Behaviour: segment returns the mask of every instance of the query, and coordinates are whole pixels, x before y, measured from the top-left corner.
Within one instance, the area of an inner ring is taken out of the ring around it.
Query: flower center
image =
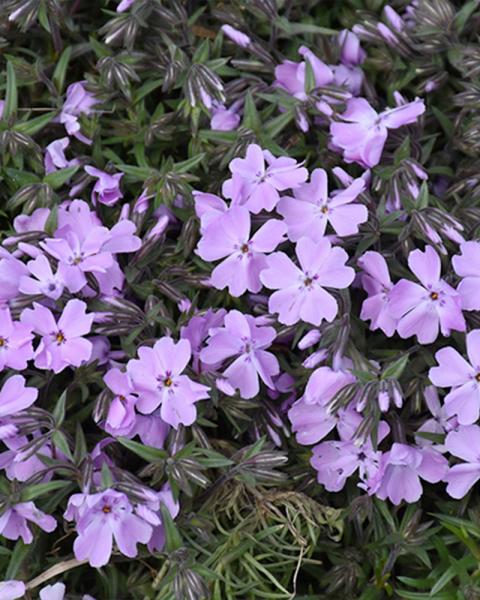
[[[430,294],[430,298],[435,301],[436,300],[438,300],[439,296],[440,295],[436,292],[431,292]]]
[[[321,210],[320,208],[321,213],[326,214],[328,213],[328,207],[325,205],[321,207]]]
[[[55,336],[55,339],[58,345],[60,345],[66,341],[66,339],[63,333],[64,332],[58,331]]]
[[[107,514],[111,513],[112,510],[110,506],[108,505],[104,505],[102,509],[103,513]]]
[[[364,452],[360,452],[357,457],[359,461],[364,461],[366,458],[366,454]]]
[[[167,387],[171,387],[173,383],[171,377],[167,377],[164,381],[164,386]]]
[[[310,277],[306,277],[304,280],[304,285],[307,287],[311,286],[313,282],[313,279]]]
[[[249,252],[249,245],[246,243],[244,243],[241,247],[241,252],[245,254]]]
[[[478,382],[480,382],[480,373],[477,373],[475,376],[475,380]]]
[[[56,285],[54,283],[50,283],[48,286],[48,290],[50,291],[54,291],[56,289]]]
[[[7,340],[5,338],[1,337],[0,338],[0,348],[5,347],[7,344]]]

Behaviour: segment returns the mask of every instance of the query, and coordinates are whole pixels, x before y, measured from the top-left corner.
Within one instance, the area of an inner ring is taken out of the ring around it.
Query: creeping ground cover
[[[1,0],[0,19],[0,600],[389,600],[472,600],[480,598],[480,9],[479,0],[338,0]]]

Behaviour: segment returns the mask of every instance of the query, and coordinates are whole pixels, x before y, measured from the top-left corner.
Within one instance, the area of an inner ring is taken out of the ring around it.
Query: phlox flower
[[[3,385],[0,391],[0,418],[9,417],[29,407],[34,403],[38,396],[38,389],[25,386],[25,378],[21,375],[17,374],[8,378]]]
[[[40,600],[63,600],[65,596],[66,590],[66,584],[59,582],[51,585],[44,586],[40,591],[39,596]]]
[[[242,104],[238,101],[237,101],[228,108],[225,105],[216,103],[212,105],[211,114],[210,127],[212,130],[223,131],[230,131],[236,129],[240,122],[240,117],[238,110]]]
[[[152,526],[136,514],[132,505],[125,494],[112,489],[108,489],[102,492],[86,495],[79,495],[77,506],[73,509],[69,502],[69,507],[64,516],[68,521],[75,517],[78,536],[75,540],[73,548],[76,559],[81,560],[87,559],[92,567],[100,567],[107,564],[111,556],[114,540],[120,552],[131,559],[137,555],[137,543],[148,543],[152,533]]]
[[[218,219],[228,210],[228,206],[225,200],[214,194],[193,190],[193,195],[196,215],[200,220],[200,233],[204,235],[209,225],[214,223]]]
[[[97,178],[97,180],[92,191],[91,199],[94,206],[95,206],[97,201],[107,206],[112,206],[118,202],[123,196],[123,195],[120,189],[120,182],[124,173],[110,174],[90,166],[86,166],[84,169],[90,176]]]
[[[462,278],[457,288],[462,300],[462,308],[465,310],[480,310],[480,300],[479,296],[480,282],[480,243],[476,241],[468,241],[461,244],[460,248],[461,254],[452,257],[452,263],[455,273]]]
[[[344,160],[349,163],[356,162],[366,168],[373,167],[379,163],[388,134],[388,129],[396,129],[404,125],[414,123],[425,110],[424,100],[419,99],[392,109],[387,109],[379,114],[373,109],[365,98],[353,98],[348,100],[345,112],[340,115],[341,121],[333,121],[330,126],[331,141],[333,147],[343,152]]]
[[[210,280],[212,285],[218,289],[228,288],[231,295],[240,297],[246,290],[256,293],[261,289],[260,272],[267,267],[267,260],[265,254],[271,252],[285,239],[286,227],[284,223],[275,219],[269,219],[252,237],[250,213],[245,207],[237,206],[232,206],[227,212],[210,225],[198,244],[197,253],[203,260],[212,261],[225,258],[212,272]]]
[[[19,215],[14,220],[14,228],[17,233],[24,233],[34,231],[43,232],[51,210],[47,208],[36,208],[31,215]]]
[[[86,273],[105,273],[114,264],[112,253],[103,251],[103,247],[109,236],[108,228],[97,227],[92,229],[89,235],[82,241],[73,230],[64,231],[61,238],[48,238],[39,245],[62,265],[62,277],[65,285],[71,293],[78,293],[87,283]]]
[[[352,383],[356,380],[354,375],[347,371],[336,371],[327,366],[322,366],[315,370],[309,378],[305,390],[305,403],[326,406],[335,395],[338,392],[347,385]]]
[[[217,328],[222,326],[224,322],[224,317],[226,313],[226,309],[221,309],[215,310],[209,309],[203,314],[199,314],[192,317],[187,324],[181,327],[180,334],[181,338],[186,339],[190,342],[192,354],[192,367],[195,372],[199,373],[214,369],[216,365],[207,365],[202,363],[200,359],[200,353],[203,347],[211,329]]]
[[[65,263],[60,263],[55,274],[50,263],[45,255],[41,254],[27,263],[27,268],[29,272],[29,276],[22,276],[19,285],[19,291],[27,295],[41,295],[54,300],[58,300],[64,291],[65,283],[64,279],[65,273]],[[68,273],[65,277],[69,280]]]
[[[33,535],[28,525],[28,521],[34,523],[43,530],[49,533],[56,529],[57,523],[53,517],[44,513],[37,508],[33,502],[21,502],[13,505],[7,508],[0,516],[0,534],[6,538],[12,540],[17,540],[20,536],[25,544],[30,544],[33,540]]]
[[[279,65],[275,67],[275,77],[274,86],[283,89],[296,98],[303,101],[308,98],[306,90],[306,61],[308,61],[313,72],[316,87],[320,87],[328,85],[333,81],[333,74],[331,68],[318,58],[305,46],[301,46],[298,52],[305,60],[297,62],[286,60]]]
[[[468,425],[477,421],[480,414],[480,328],[466,334],[466,341],[468,362],[451,346],[440,349],[434,356],[439,366],[430,368],[429,377],[433,384],[439,387],[448,387],[452,388],[445,398],[445,409],[448,416],[456,415],[461,425]]]
[[[130,438],[138,435],[143,444],[158,448],[163,448],[167,436],[171,429],[170,425],[163,420],[160,415],[160,410],[156,409],[152,414],[147,415],[137,414],[136,417],[134,426],[127,436]]]
[[[410,503],[418,501],[423,491],[421,479],[425,480],[431,483],[436,483],[443,480],[448,470],[448,461],[439,453],[429,448],[421,449],[401,443],[394,443],[389,451],[385,452],[381,458],[380,467],[376,474],[367,482],[369,495],[374,494],[382,500],[389,498],[393,504],[398,505],[403,500]]]
[[[52,459],[52,448],[51,444],[47,442],[39,447],[37,444],[35,453],[33,455],[28,445],[30,440],[26,437],[17,435],[15,426],[11,425],[15,431],[10,435],[2,435],[3,431],[8,432],[8,426],[2,423],[0,437],[9,450],[0,453],[0,468],[3,468],[9,480],[26,481],[34,475],[41,472],[45,472],[45,463],[38,457],[45,456]],[[51,479],[53,475],[52,470],[44,475],[43,481],[47,481]],[[30,392],[37,392],[36,388],[26,388]],[[33,401],[28,404],[23,407],[27,408],[33,403]],[[7,418],[4,422],[6,424],[11,420]]]
[[[290,258],[283,252],[275,252],[268,257],[268,268],[261,272],[260,279],[267,288],[276,290],[269,299],[269,313],[279,313],[278,320],[282,323],[289,325],[294,324],[301,320],[318,326],[325,319],[330,322],[335,318],[338,310],[337,302],[333,296],[323,288],[344,289],[351,284],[354,278],[354,270],[344,265],[348,259],[347,253],[341,248],[332,246],[328,239],[322,237],[317,243],[308,238],[301,238],[296,245],[296,253],[300,266],[296,266]]]
[[[20,581],[14,580],[9,580],[0,582],[0,600],[15,600],[21,598],[23,598],[26,592],[26,587],[24,583]]]
[[[135,423],[135,406],[137,399],[135,393],[135,389],[128,374],[117,368],[112,368],[103,377],[105,383],[114,396],[110,403],[105,422],[105,430],[113,435],[128,435]]]
[[[23,262],[16,258],[3,248],[0,248],[0,306],[8,305],[9,301],[17,297],[19,290],[20,281],[22,277],[29,274],[29,271]]]
[[[397,332],[404,339],[416,334],[419,343],[424,344],[432,343],[438,336],[440,330],[443,335],[448,336],[451,330],[460,331],[465,331],[466,326],[461,307],[461,299],[458,293],[447,283],[441,277],[441,264],[439,256],[431,246],[426,246],[424,251],[418,250],[411,251],[408,258],[409,267],[421,284],[404,279],[395,284],[389,295],[391,316],[398,319]]]
[[[206,347],[200,353],[200,359],[203,363],[210,364],[220,363],[228,358],[235,357],[235,359],[222,374],[232,386],[239,389],[241,397],[246,399],[255,397],[259,391],[259,377],[270,389],[275,389],[272,379],[280,371],[277,359],[272,353],[265,351],[270,347],[276,336],[276,330],[272,327],[257,325],[254,317],[243,314],[236,310],[232,310],[225,316],[224,326],[214,329]]]
[[[33,348],[32,344],[33,336],[31,327],[17,321],[12,320],[9,308],[0,308],[0,371],[6,368],[21,370],[27,368],[27,362],[33,358]]]
[[[347,479],[357,471],[360,481],[363,482],[367,481],[377,473],[379,468],[382,452],[375,450],[370,439],[362,440],[346,439],[335,441],[328,441],[320,443],[313,448],[310,463],[317,473],[317,481],[326,487],[327,491],[337,492],[343,488]],[[384,422],[379,422],[377,440],[379,444],[389,433],[389,426]],[[361,486],[366,485],[362,482]]]
[[[348,439],[355,431],[360,424],[362,419],[360,415],[351,405],[334,412],[328,407],[328,401],[323,404],[314,404],[308,403],[303,396],[293,404],[287,413],[297,442],[302,445],[309,445],[317,443],[325,437],[336,428],[343,438]],[[334,393],[329,399],[333,398]]]
[[[46,175],[60,169],[71,167],[79,164],[79,160],[77,159],[68,160],[65,156],[65,151],[68,147],[70,143],[70,139],[67,137],[55,140],[46,146],[45,151],[44,164]]]
[[[156,513],[158,521],[156,522],[152,522],[153,528],[152,534],[148,544],[148,548],[150,552],[162,551],[166,541],[165,530],[160,509]],[[167,482],[157,494],[158,503],[165,505],[170,515],[173,519],[177,516],[180,510],[180,504],[174,497],[170,486]],[[137,505],[136,510],[137,514],[140,516],[146,512],[142,510],[144,505]]]
[[[263,210],[270,211],[274,209],[280,198],[279,192],[296,188],[308,178],[308,173],[307,169],[298,164],[294,159],[286,156],[274,157],[268,150],[262,150],[257,144],[250,144],[247,149],[245,158],[236,158],[231,161],[229,167],[233,177],[224,182],[222,190],[224,196],[247,207],[250,212],[257,214]]]
[[[363,301],[360,316],[361,319],[366,321],[371,320],[370,329],[375,330],[379,328],[390,338],[393,334],[397,326],[397,319],[392,316],[390,312],[390,293],[393,287],[385,258],[380,253],[372,251],[368,251],[358,259],[358,264],[361,268],[363,272],[360,279],[363,288],[368,294],[368,298]]]
[[[362,177],[355,179],[345,190],[338,190],[329,196],[327,174],[324,169],[316,169],[312,172],[310,182],[300,185],[294,192],[292,197],[286,196],[281,198],[276,209],[284,218],[288,229],[288,236],[294,243],[302,237],[308,237],[317,242],[323,235],[329,222],[337,235],[342,236],[352,235],[358,232],[359,225],[367,220],[368,216],[367,208],[361,204],[353,204],[353,201],[365,190],[365,181]]]
[[[21,315],[21,322],[31,327],[33,331],[41,336],[41,340],[35,351],[35,366],[40,369],[52,370],[57,374],[69,366],[79,367],[82,363],[89,360],[92,352],[92,343],[83,337],[90,332],[94,314],[86,314],[86,304],[78,299],[72,299],[66,305],[57,323],[51,311],[38,303],[34,303],[34,309],[25,309]]]
[[[92,107],[99,102],[94,95],[87,91],[84,86],[85,81],[81,81],[69,85],[66,92],[66,98],[60,114],[58,118],[59,122],[64,125],[68,135],[72,135],[81,141],[87,144],[91,144],[91,140],[85,137],[80,131],[80,124],[78,118],[82,113],[88,115],[93,112]]]
[[[346,30],[342,30],[339,34],[337,40],[337,44],[340,50],[340,59],[341,63],[338,65],[329,65],[333,74],[333,84],[345,87],[352,94],[356,96],[360,93],[364,79],[364,74],[360,66],[365,59],[366,55],[365,51],[360,46],[360,40],[353,32]]]
[[[160,406],[160,415],[163,420],[176,429],[180,424],[191,425],[196,419],[196,410],[195,403],[209,397],[209,388],[192,380],[186,375],[182,374],[190,361],[191,355],[191,347],[188,339],[180,339],[176,344],[170,337],[163,337],[154,344],[153,348],[145,347],[139,348],[137,353],[139,358],[130,360],[127,366],[127,372],[131,378],[138,396],[136,409],[145,414],[151,413]]]
[[[425,401],[432,417],[426,420],[417,430],[417,434],[424,433],[442,435],[458,428],[458,419],[448,414],[445,405],[440,404],[437,389],[432,385],[425,387],[424,394]],[[416,435],[415,440],[418,446],[428,446],[435,443],[422,435]],[[435,444],[435,449],[442,452],[445,451],[445,445]]]
[[[480,427],[476,425],[468,425],[466,426],[460,426],[457,431],[452,431],[447,434],[445,441],[445,447],[450,454],[465,461],[450,468],[444,480],[448,483],[446,490],[449,495],[456,499],[460,499],[464,497],[473,486],[480,478]]]

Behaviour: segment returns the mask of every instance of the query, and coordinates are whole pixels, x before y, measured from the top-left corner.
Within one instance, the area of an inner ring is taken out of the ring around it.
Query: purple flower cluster
[[[393,281],[383,254],[370,250],[353,261],[342,247],[342,238],[357,234],[370,215],[362,197],[370,182],[369,172],[355,180],[338,167],[331,172],[344,187],[329,194],[326,170],[313,169],[308,183],[306,168],[291,159],[276,158],[256,145],[250,145],[244,159],[234,159],[229,166],[233,176],[222,185],[225,199],[209,194],[195,192],[196,211],[201,223],[201,237],[196,251],[207,262],[223,259],[212,271],[209,285],[237,297],[249,292],[268,308],[268,315],[258,317],[233,311],[221,316],[205,337],[207,347],[199,352],[200,363],[217,372],[224,389],[224,380],[246,400],[258,394],[260,380],[271,390],[279,391],[280,369],[276,355],[265,351],[277,338],[274,316],[280,325],[310,324],[314,326],[297,346],[302,350],[320,343],[329,325],[338,318],[341,293],[355,281],[367,294],[358,316],[374,330],[380,329],[387,337],[416,338],[419,344],[432,344],[441,335],[447,337],[453,332],[467,332],[464,312],[480,308],[476,298],[480,245],[477,241],[461,242],[459,254],[450,261],[460,283],[454,286],[441,276],[441,258],[433,246],[413,250],[408,254],[409,277]],[[445,451],[477,465],[477,458],[453,448],[451,440],[477,435],[480,400],[475,400],[480,383],[480,360],[473,349],[476,331],[467,334],[468,363],[452,348],[445,348],[436,354],[440,367],[431,369],[429,377],[435,386],[452,388],[442,407],[434,386],[424,392],[434,419],[420,426],[414,444],[392,440],[389,424],[381,420],[376,427],[375,442],[363,432],[371,409],[365,402],[365,386],[360,386],[353,363],[344,355],[334,356],[332,366],[320,366],[309,376],[304,393],[287,412],[298,443],[313,446],[311,463],[327,490],[340,491],[349,477],[355,475],[362,489],[395,503],[418,500],[422,492],[422,482],[448,481],[447,491],[456,498],[466,493],[473,482],[480,478],[478,467],[464,467],[468,475],[459,483],[460,464],[449,469]],[[355,161],[366,167],[379,163],[388,129],[414,122],[426,107],[420,100],[377,114],[363,98],[348,100],[346,112],[330,128],[333,147],[343,151],[345,162]],[[404,404],[399,384],[381,377],[368,388],[376,389],[379,414]],[[282,86],[303,99],[303,65],[286,64],[276,74],[293,77]],[[303,365],[312,369],[328,358],[328,351],[319,348]],[[350,400],[339,409],[334,401],[351,387]],[[422,436],[431,433],[446,437],[444,444],[434,444]],[[319,79],[328,69],[308,56]],[[237,357],[225,370],[221,367],[228,357]],[[339,439],[323,439],[336,430]],[[292,81],[299,82],[295,91]]]
[[[257,134],[228,158],[228,177],[207,190],[192,190],[182,168],[127,167],[115,159],[107,164],[74,153],[74,147],[95,146],[87,118],[100,113],[101,101],[83,80],[70,85],[52,123],[64,134],[46,144],[40,164],[46,183],[62,176],[68,189],[58,202],[43,202],[14,219],[13,228],[0,247],[0,439],[5,447],[0,455],[5,484],[0,505],[0,537],[31,545],[37,530],[56,536],[63,518],[74,557],[95,567],[106,566],[115,552],[132,559],[141,551],[160,552],[166,542],[166,517],[175,518],[180,511],[179,488],[168,475],[174,461],[167,456],[185,448],[186,427],[202,439],[202,424],[212,425],[219,407],[235,403],[255,408],[267,424],[253,423],[248,435],[255,440],[266,432],[275,446],[286,446],[281,429],[301,446],[309,446],[308,459],[318,481],[328,492],[340,492],[350,478],[364,493],[397,504],[418,501],[426,484],[443,482],[451,498],[463,498],[480,478],[480,329],[472,327],[480,307],[480,242],[453,219],[438,224],[438,212],[421,211],[420,196],[429,188],[428,173],[419,161],[389,153],[402,127],[416,130],[427,107],[423,99],[408,100],[394,90],[389,108],[370,101],[362,65],[367,57],[356,34],[344,29],[335,41],[339,64],[327,64],[305,45],[298,49],[301,60],[276,63],[271,90],[282,99],[281,116],[290,109],[302,134],[314,126],[324,130],[332,162],[293,156]],[[215,137],[238,128],[250,101],[240,97],[227,106],[199,84],[191,88],[200,98],[195,110],[203,110]],[[430,352],[431,360],[422,366],[414,387],[427,416],[404,428],[400,415],[412,393],[399,383],[409,359]],[[122,443],[143,457],[165,457],[165,468],[149,487],[111,451]],[[70,487],[52,512],[27,491],[65,483]],[[402,237],[385,252],[381,236],[396,221],[421,229],[421,237]],[[378,27],[377,33],[391,44],[409,23],[387,7],[384,13],[392,28]],[[259,51],[252,37],[226,24],[219,35],[243,50]],[[63,425],[66,411],[88,418],[94,441]],[[21,581],[0,582],[0,599],[21,597],[27,589]],[[63,600],[67,588],[58,582],[40,590],[40,600]],[[123,0],[116,5],[118,14],[129,10],[142,21],[143,3]],[[129,201],[131,173],[145,182],[138,199]],[[180,186],[168,203],[159,205],[159,187]],[[389,189],[381,204],[375,203],[375,185]],[[381,351],[369,354],[368,340],[380,340]],[[181,296],[169,280],[184,280]],[[377,167],[383,159],[395,163],[388,171]],[[130,23],[130,15],[117,15],[118,23]],[[60,480],[64,472],[73,473],[69,481]],[[224,89],[211,75],[210,84]]]

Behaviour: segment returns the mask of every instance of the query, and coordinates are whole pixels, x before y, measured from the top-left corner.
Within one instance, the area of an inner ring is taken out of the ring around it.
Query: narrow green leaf
[[[383,371],[381,377],[383,379],[398,379],[402,374],[407,364],[409,359],[409,355],[405,354],[395,361],[387,366]]]
[[[2,119],[7,120],[12,115],[16,113],[18,106],[18,96],[17,83],[15,71],[13,65],[10,61],[7,61],[7,74],[6,91],[5,102]]]
[[[71,460],[73,459],[68,442],[64,434],[60,430],[56,430],[52,436],[52,440],[56,447]]]
[[[43,182],[51,186],[55,190],[59,188],[73,176],[78,169],[78,166],[72,166],[64,169],[60,169],[49,174],[44,177]]]
[[[154,462],[164,460],[168,457],[168,453],[164,450],[145,445],[123,437],[116,438],[120,444],[127,448],[145,460],[149,462]]]
[[[56,115],[56,111],[51,111],[27,121],[22,122],[14,124],[14,130],[20,133],[26,134],[31,136],[42,130],[45,126],[49,124]]]
[[[195,167],[202,162],[205,157],[205,153],[201,153],[188,159],[184,161],[174,164],[173,169],[176,173],[186,173],[190,171]]]
[[[16,576],[20,569],[22,564],[26,557],[29,551],[30,546],[25,544],[22,540],[18,540],[13,551],[7,570],[5,574],[5,580],[15,579]]]
[[[244,113],[242,124],[244,128],[254,131],[259,131],[261,127],[261,121],[254,101],[251,93],[250,92],[245,96]]]
[[[67,395],[67,389],[61,395],[57,402],[53,411],[53,418],[54,416],[56,427],[60,427],[64,420],[65,416],[65,407]]]
[[[56,65],[52,78],[54,82],[59,93],[63,93],[67,70],[71,56],[73,47],[69,46],[64,49]]]
[[[41,496],[48,494],[53,491],[69,486],[71,482],[65,481],[52,481],[50,482],[30,485],[22,491],[21,497],[23,502],[31,501]]]
[[[182,547],[183,542],[181,537],[176,527],[168,509],[163,503],[161,506],[162,519],[162,523],[165,530],[166,548],[167,552],[170,553],[175,551]]]

